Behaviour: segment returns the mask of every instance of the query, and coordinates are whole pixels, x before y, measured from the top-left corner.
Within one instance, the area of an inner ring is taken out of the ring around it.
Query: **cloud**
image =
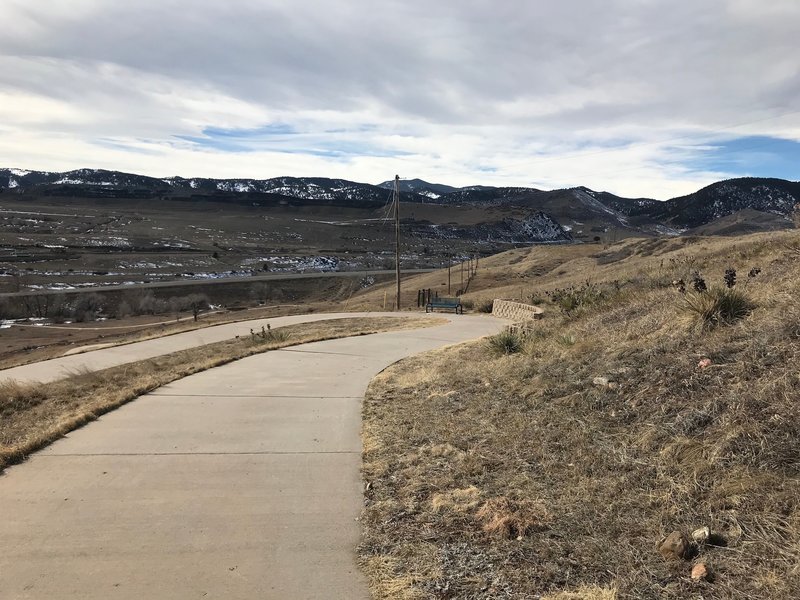
[[[800,112],[792,112],[800,90],[795,45],[800,9],[795,1],[777,0],[768,6],[754,0],[633,0],[489,3],[477,0],[446,1],[286,0],[142,0],[132,3],[80,0],[75,2],[6,0],[0,10],[9,27],[0,41],[0,164],[49,169],[102,166],[157,175],[234,176],[321,175],[379,182],[396,172],[456,184],[540,185],[556,187],[581,184],[634,196],[668,197],[744,171],[741,162],[705,159],[733,139],[760,136],[800,141]]]

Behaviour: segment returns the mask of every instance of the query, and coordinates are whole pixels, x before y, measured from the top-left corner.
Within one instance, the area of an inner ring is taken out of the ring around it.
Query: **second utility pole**
[[[447,277],[447,281],[448,295],[449,297],[451,294],[451,271],[452,255],[448,255]]]
[[[395,223],[396,241],[395,245],[396,255],[396,297],[395,310],[400,311],[401,289],[400,247],[400,226],[399,205],[400,201],[399,184],[399,175],[395,175],[394,198],[394,211]]]

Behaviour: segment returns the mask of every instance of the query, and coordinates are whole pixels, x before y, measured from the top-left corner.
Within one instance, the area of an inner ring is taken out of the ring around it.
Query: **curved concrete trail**
[[[47,382],[64,378],[82,369],[98,370],[163,355],[182,350],[231,339],[238,335],[247,337],[251,329],[258,330],[269,322],[272,329],[300,323],[355,317],[374,317],[393,316],[407,317],[420,316],[420,313],[402,312],[361,312],[359,313],[320,313],[257,319],[208,327],[133,343],[120,345],[52,359],[12,368],[0,370],[0,380],[13,379],[22,382]]]
[[[458,315],[444,326],[311,343],[254,356],[179,380],[139,399],[74,432],[0,476],[0,599],[99,599],[183,598],[356,600],[368,597],[366,585],[356,565],[354,551],[359,539],[358,516],[362,507],[360,413],[365,387],[380,370],[405,356],[496,332],[504,323],[494,318]]]

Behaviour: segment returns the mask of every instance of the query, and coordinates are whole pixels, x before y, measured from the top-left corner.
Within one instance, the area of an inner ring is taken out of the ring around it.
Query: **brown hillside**
[[[791,599],[800,595],[800,234],[783,232],[732,239],[631,240],[609,248],[539,248],[502,254],[484,262],[472,297],[539,296],[548,312],[527,338],[510,340],[500,337],[408,359],[374,380],[364,407],[364,476],[367,490],[361,558],[378,598],[752,598]],[[682,558],[666,560],[657,547],[672,531],[689,536],[696,531],[701,543],[691,542]],[[700,294],[691,289],[690,275],[698,270],[711,291]],[[729,266],[738,270],[734,290],[724,287],[722,275]],[[710,575],[695,581],[690,574],[700,563]],[[684,295],[670,284],[683,278],[690,289]],[[568,293],[553,290],[575,285]]]

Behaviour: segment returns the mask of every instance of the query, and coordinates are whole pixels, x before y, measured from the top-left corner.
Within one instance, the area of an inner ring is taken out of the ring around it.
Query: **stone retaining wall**
[[[537,306],[501,299],[494,299],[492,309],[492,315],[501,318],[510,320],[514,322],[523,322],[535,319],[541,319],[543,315],[543,310]]]

